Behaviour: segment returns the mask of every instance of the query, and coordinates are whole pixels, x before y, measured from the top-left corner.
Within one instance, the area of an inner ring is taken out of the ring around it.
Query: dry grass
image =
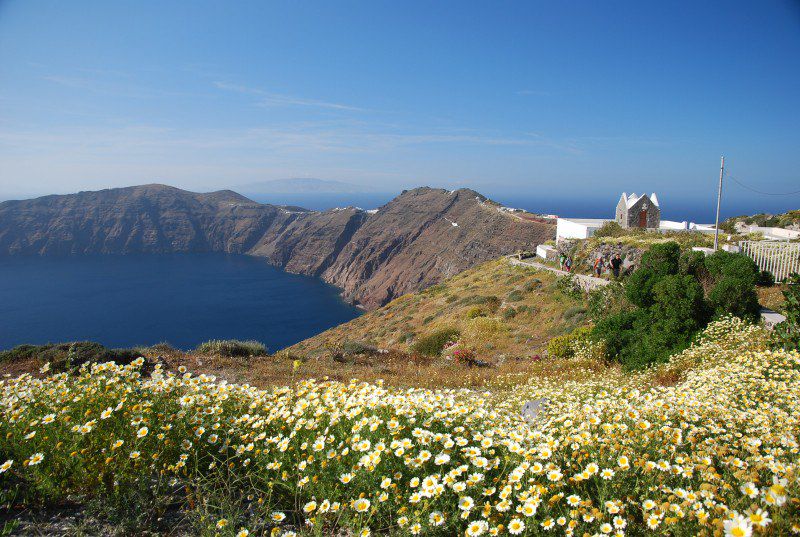
[[[572,330],[586,321],[585,301],[565,295],[556,289],[556,276],[550,272],[510,265],[504,258],[486,263],[457,275],[424,291],[402,296],[382,308],[327,331],[287,349],[292,354],[315,357],[329,352],[346,341],[353,341],[402,352],[409,352],[414,341],[438,329],[454,327],[460,330],[465,343],[475,349],[478,358],[487,361],[529,359],[542,352],[550,338]]]
[[[782,291],[786,289],[786,286],[781,284],[770,287],[758,287],[757,292],[760,304],[765,307],[775,311],[783,313],[785,306],[785,300]]]

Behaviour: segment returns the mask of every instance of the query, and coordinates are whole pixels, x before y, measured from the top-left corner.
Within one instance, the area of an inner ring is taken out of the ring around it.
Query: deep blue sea
[[[576,218],[613,218],[620,193],[612,193],[603,197],[592,197],[582,194],[571,198],[551,197],[544,193],[536,194],[523,191],[519,193],[480,191],[491,199],[506,206],[524,209],[533,212]],[[366,209],[374,209],[396,197],[396,193],[343,194],[282,194],[251,196],[255,201],[276,204],[295,205],[316,210],[323,210],[336,207],[357,206]],[[659,194],[663,220],[688,221],[699,223],[714,223],[716,207],[716,189],[704,198]],[[782,196],[774,197],[754,195],[724,196],[721,211],[722,218],[766,212],[776,214],[800,208],[800,196]]]
[[[337,289],[315,278],[286,273],[258,258],[240,255],[208,254],[46,257],[0,257],[0,350],[21,344],[90,340],[112,347],[149,345],[164,341],[185,350],[209,339],[253,339],[263,342],[272,352],[359,316],[359,310],[341,301]]]

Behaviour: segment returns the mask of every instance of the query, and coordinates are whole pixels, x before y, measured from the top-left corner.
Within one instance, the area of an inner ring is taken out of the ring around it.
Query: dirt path
[[[611,281],[583,274],[572,273],[554,268],[531,260],[533,258],[528,258],[520,260],[513,257],[508,258],[512,265],[529,266],[538,269],[547,270],[562,276],[573,276],[580,286],[587,292],[595,288],[608,285]]]

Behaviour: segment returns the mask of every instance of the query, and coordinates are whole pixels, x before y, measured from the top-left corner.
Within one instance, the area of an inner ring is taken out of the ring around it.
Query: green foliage
[[[558,291],[571,298],[580,299],[584,297],[584,292],[575,280],[574,275],[570,274],[571,275],[562,276],[557,279],[555,284]]]
[[[241,357],[264,356],[268,354],[267,348],[260,342],[251,340],[247,341],[233,340],[210,340],[199,345],[195,350],[198,354],[214,355],[230,357]]]
[[[599,229],[597,229],[593,235],[595,237],[618,237],[622,236],[626,234],[626,230],[620,226],[620,224],[615,221],[608,221],[602,225]]]
[[[681,252],[677,243],[656,244],[642,256],[641,267],[625,280],[623,297],[636,309],[631,310],[620,300],[604,314],[598,309],[603,297],[590,298],[590,310],[597,321],[593,332],[594,336],[605,341],[607,351],[614,356],[628,369],[635,369],[666,361],[669,356],[688,347],[696,333],[703,329],[714,315],[734,315],[749,321],[757,320],[760,308],[755,290],[758,271],[753,261],[743,255],[721,251],[707,257],[698,252]],[[706,297],[704,285],[709,291]]]
[[[595,321],[605,316],[615,313],[621,312],[626,303],[623,288],[621,284],[617,282],[613,282],[607,285],[596,287],[589,292],[587,301],[588,303],[588,313],[590,318]]]
[[[439,356],[445,345],[450,342],[458,340],[460,333],[458,329],[454,328],[442,328],[420,338],[412,345],[411,350],[416,353],[427,356]]]
[[[571,357],[572,355],[571,339],[570,334],[566,334],[552,338],[548,343],[547,349],[549,357],[562,359]]]
[[[697,277],[702,279],[707,272],[708,272],[705,267],[705,254],[699,251],[689,250],[681,254],[679,261],[679,267],[680,273]]]
[[[730,314],[752,322],[757,322],[760,315],[760,307],[757,295],[750,280],[744,278],[730,277],[723,277],[711,290],[708,297],[709,301],[719,315]]]
[[[785,303],[785,308],[786,320],[777,325],[774,330],[774,336],[777,346],[787,350],[800,350],[800,275],[794,273],[786,281],[786,288],[783,292]]]
[[[27,344],[18,346],[12,349],[0,352],[0,362],[9,362],[32,359],[40,363],[50,363],[52,370],[61,371],[90,362],[104,362],[113,361],[122,365],[128,364],[142,355],[134,349],[110,349],[96,342],[78,342],[38,345],[31,345]]]
[[[499,308],[502,302],[498,296],[490,296],[472,295],[463,298],[459,302],[463,305],[482,305],[490,313],[496,312]]]
[[[775,279],[774,275],[770,272],[766,270],[763,270],[759,272],[757,279],[757,285],[760,287],[772,287],[775,283]]]
[[[346,340],[341,344],[341,349],[342,353],[351,355],[358,354],[374,354],[378,352],[378,349],[376,347],[359,341]]]
[[[657,276],[662,276],[678,274],[680,265],[679,261],[681,256],[680,246],[674,242],[668,242],[653,245],[647,252],[642,255],[640,270],[649,270]]]
[[[516,302],[520,301],[524,299],[524,293],[520,290],[512,290],[507,296],[506,300],[509,302]]]
[[[479,306],[474,306],[467,311],[466,316],[468,319],[472,319],[486,315],[485,311]]]
[[[515,317],[517,313],[517,310],[513,307],[508,307],[503,310],[502,314],[502,318],[505,320],[509,320]]]
[[[718,315],[731,314],[753,322],[758,320],[760,308],[755,288],[760,272],[756,264],[749,257],[720,250],[709,256],[705,260],[706,269],[716,282],[708,295],[709,301]]]
[[[548,343],[548,356],[561,359],[571,358],[575,356],[576,346],[581,343],[592,340],[592,328],[585,326],[576,329],[569,333],[551,339]]]

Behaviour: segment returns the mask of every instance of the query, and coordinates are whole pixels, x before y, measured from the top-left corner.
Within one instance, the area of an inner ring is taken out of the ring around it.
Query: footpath
[[[565,271],[534,261],[530,258],[520,259],[513,257],[508,257],[509,261],[513,265],[529,266],[537,269],[546,270],[562,276],[572,276],[577,284],[585,291],[589,291],[595,288],[608,285],[611,281],[605,279],[583,274],[578,274]]]

